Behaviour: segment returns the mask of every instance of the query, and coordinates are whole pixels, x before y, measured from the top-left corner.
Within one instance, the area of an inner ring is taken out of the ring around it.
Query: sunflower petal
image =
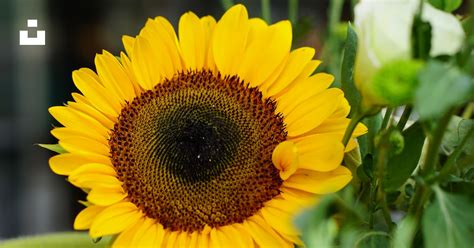
[[[298,167],[298,155],[297,148],[293,142],[289,141],[285,141],[277,145],[272,154],[272,161],[276,168],[280,171],[280,175],[281,179],[285,180],[289,177],[295,172]]]
[[[230,242],[226,243],[228,244],[232,243],[236,247],[246,248],[250,248],[254,247],[254,242],[251,236],[248,232],[248,231],[243,228],[242,224],[235,223],[235,224],[230,225],[221,227],[218,231],[219,232],[227,238],[225,239],[232,242]]]
[[[135,243],[140,247],[160,247],[163,241],[164,233],[165,232],[162,226],[158,223],[154,223],[143,233],[142,237],[139,242]]]
[[[291,215],[290,214],[279,209],[274,208],[270,207],[263,207],[261,210],[262,217],[264,218],[267,223],[271,225],[273,229],[277,230],[278,232],[290,235],[300,235],[300,232],[294,227],[293,223],[293,219]]]
[[[94,188],[90,191],[87,197],[87,200],[92,203],[98,205],[102,206],[106,206],[111,205],[120,201],[126,197],[127,195],[124,191],[122,187],[119,186],[115,188],[104,188],[100,187]]]
[[[101,211],[105,209],[105,207],[99,206],[91,205],[82,210],[76,217],[74,223],[74,229],[77,230],[85,230],[89,229],[92,223],[95,218]]]
[[[129,202],[123,202],[111,206],[105,209],[99,214],[96,217],[92,223],[91,227],[89,232],[91,237],[95,238],[103,236],[108,235],[119,233],[128,227],[132,225],[137,221],[143,216],[134,204]]]
[[[49,165],[53,172],[60,175],[68,175],[72,173],[76,169],[85,164],[94,162],[99,163],[110,164],[109,158],[102,156],[82,156],[77,154],[69,153],[65,153],[63,154],[59,154],[54,156],[49,159]]]
[[[199,233],[198,231],[194,231],[194,232],[190,234],[190,240],[189,245],[188,247],[192,248],[196,248],[200,247],[198,245],[198,239]]]
[[[191,238],[189,234],[188,233],[183,231],[184,232],[180,232],[177,237],[176,247],[189,247],[190,238]]]
[[[130,36],[124,35],[122,37],[122,42],[124,46],[124,48],[126,52],[130,57],[131,55],[133,50],[135,39],[135,38]]]
[[[95,63],[98,74],[101,81],[107,90],[118,96],[121,104],[131,100],[135,97],[135,92],[133,86],[119,61],[110,53],[104,50],[102,54],[96,55],[95,59]]]
[[[288,187],[284,186],[280,187],[281,193],[281,197],[286,200],[292,202],[299,205],[301,209],[302,208],[305,208],[309,206],[313,206],[318,202],[319,198],[317,195],[304,191]]]
[[[143,90],[142,89],[139,84],[133,71],[132,65],[130,60],[125,53],[121,52],[120,54],[121,62],[125,72],[129,78],[129,79],[133,86],[135,93],[136,96],[140,95]]]
[[[335,192],[341,189],[349,183],[352,178],[351,172],[347,168],[340,166],[333,171],[327,172],[320,172],[309,170],[299,170],[288,179],[284,183],[285,186],[317,194],[326,194]]]
[[[338,99],[339,95],[343,94],[341,90],[336,88],[332,88],[321,93],[305,101],[300,103],[297,108],[292,111],[285,117],[285,121],[287,124],[288,136],[293,137],[303,134],[313,129],[322,123],[329,116],[333,113],[338,103],[333,99]]]
[[[291,29],[291,25],[289,21],[282,21],[264,29],[260,35],[253,40],[249,40],[249,46],[245,51],[238,71],[238,75],[247,82],[249,82],[251,87],[259,86],[274,72],[290,52],[292,35]]]
[[[343,135],[345,131],[350,122],[350,119],[346,118],[342,118],[332,119],[332,118],[326,120],[313,130],[312,129],[311,134],[339,133]],[[368,130],[366,126],[361,123],[359,123],[356,127],[352,135],[353,137],[357,137],[367,133]]]
[[[209,234],[200,233],[198,236],[197,241],[197,247],[209,247]]]
[[[203,27],[200,20],[198,16],[191,12],[189,12],[182,15],[179,21],[179,35],[180,49],[182,57],[185,63],[187,69],[197,70],[203,68],[205,60],[207,57],[207,50],[205,46],[205,35]]]
[[[221,228],[217,229],[213,229],[210,234],[213,241],[216,241],[217,247],[223,247],[227,246],[231,244],[232,239],[229,239],[222,230],[220,230]],[[236,238],[235,236],[234,238]],[[232,243],[234,243],[233,241]]]
[[[114,122],[101,112],[92,106],[88,104],[75,102],[68,102],[68,106],[73,109],[83,113],[87,115],[96,120],[106,128],[110,130],[111,128],[112,130],[114,126]],[[78,93],[75,97],[73,93],[73,97],[77,98]]]
[[[313,135],[299,139],[296,143],[296,145],[298,152],[299,163],[298,168],[322,171],[330,171],[336,169],[342,162],[344,155],[344,146],[341,141],[342,137],[337,134],[333,135],[329,134],[323,135]]]
[[[109,136],[109,130],[101,124],[96,120],[89,116],[85,114],[66,106],[55,106],[48,109],[51,115],[60,123],[64,126],[78,131],[82,133],[87,133],[89,137],[102,143],[106,143]]]
[[[71,153],[84,154],[90,153],[105,156],[107,157],[109,154],[109,148],[104,144],[92,139],[84,137],[73,137],[69,138],[63,139],[58,142],[64,149]]]
[[[210,230],[209,237],[209,247],[224,247],[228,245],[226,241],[227,240],[221,240],[215,227]]]
[[[210,69],[211,71],[215,71],[215,64],[212,49],[212,40],[214,29],[216,24],[216,20],[211,16],[205,16],[200,19],[201,24],[203,28],[203,32],[204,46],[205,46],[204,51],[205,59],[204,64],[204,68]]]
[[[177,239],[179,234],[180,233],[176,231],[166,232],[166,236],[164,244],[165,244],[164,247],[167,248],[173,248],[177,247]]]
[[[260,18],[250,18],[249,21],[249,29],[248,40],[251,41],[259,39],[257,38],[262,36],[260,35],[267,30],[268,26],[266,22]],[[250,44],[251,43],[247,43],[247,48]]]
[[[170,22],[164,17],[158,16],[149,24],[151,29],[163,43],[166,49],[170,59],[171,64],[174,69],[174,72],[180,71],[184,68],[181,57],[179,53],[179,43],[174,29]]]
[[[217,67],[222,74],[223,75],[234,75],[237,67],[245,48],[245,44],[247,43],[248,32],[249,28],[248,15],[246,8],[241,3],[229,8],[216,25],[213,33],[212,46],[213,56]]]
[[[333,82],[334,78],[331,74],[319,73],[307,78],[299,80],[292,84],[286,92],[279,97],[277,97],[277,111],[286,115],[290,113],[297,105],[320,93],[329,87],[332,82]]]
[[[149,243],[153,243],[154,239],[154,235],[145,236],[145,234],[148,230],[152,228],[153,224],[154,224],[152,219],[145,217],[141,219],[142,223],[141,224],[136,230],[135,234],[133,235],[133,239],[132,243],[134,246],[141,247],[151,247]],[[144,244],[147,243],[147,245]]]
[[[312,48],[307,47],[303,47],[295,50],[290,53],[287,63],[277,80],[268,90],[268,95],[272,96],[277,94],[289,85],[292,81],[296,79],[299,74],[303,71],[304,67],[313,57],[316,51]]]
[[[72,174],[68,177],[68,181],[74,185],[81,188],[85,188],[88,189],[100,187],[107,188],[114,188],[121,187],[122,183],[114,176],[107,175],[95,173],[84,173],[80,174]]]
[[[154,62],[157,67],[154,67],[152,73],[156,73],[156,77],[171,78],[176,72],[181,70],[181,64],[175,65],[174,60],[180,60],[179,54],[177,59],[172,57],[178,50],[174,42],[161,33],[165,30],[159,30],[156,26],[156,21],[149,19],[146,23],[144,28],[143,28],[138,36],[146,40],[147,40],[150,46],[150,54],[148,54]],[[155,85],[159,83],[159,81],[155,81]]]
[[[96,163],[88,163],[81,166],[75,170],[73,172],[71,175],[88,174],[101,174],[105,175],[116,176],[116,172],[114,168],[112,166],[104,164]]]
[[[341,98],[339,106],[338,106],[334,112],[329,118],[344,118],[348,116],[350,112],[351,108],[346,98],[341,95],[340,98]]]
[[[120,102],[106,90],[100,82],[98,76],[94,72],[86,68],[82,68],[77,70],[72,73],[73,80],[76,86],[93,106],[104,113],[114,117],[118,116],[119,111],[120,113],[121,107]]]
[[[133,244],[134,237],[138,229],[142,226],[144,218],[138,220],[135,224],[131,225],[120,233],[115,240],[112,245],[112,248],[127,248],[132,247],[136,244]]]
[[[250,218],[244,221],[243,224],[252,236],[258,245],[262,247],[290,247],[293,245],[281,238],[263,219],[263,218],[257,215],[255,215]]]
[[[135,75],[139,84],[142,88],[147,90],[152,89],[155,85],[161,81],[161,77],[162,71],[157,63],[156,59],[153,55],[154,53],[149,42],[145,38],[138,36],[134,44],[133,52],[131,55],[132,67]]]

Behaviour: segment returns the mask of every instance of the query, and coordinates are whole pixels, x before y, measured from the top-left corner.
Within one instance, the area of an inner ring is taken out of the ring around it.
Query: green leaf
[[[58,144],[38,144],[38,146],[60,154],[65,153],[67,153],[67,151]]]
[[[351,25],[348,25],[347,30],[347,36],[344,48],[344,53],[342,62],[341,75],[341,87],[344,92],[347,99],[350,105],[355,109],[359,106],[361,96],[356,87],[355,86],[353,78],[355,60],[356,56],[357,48],[357,44],[358,40],[357,35]]]
[[[302,238],[307,248],[320,248],[318,247],[326,248],[333,247],[333,242],[336,237],[337,233],[337,225],[334,219],[330,215],[330,209],[333,204],[335,199],[335,195],[329,195],[322,198],[318,205],[313,208],[306,211],[296,217],[295,222],[296,226],[302,231]]]
[[[435,7],[439,9],[447,12],[451,12],[459,8],[462,3],[462,0],[429,0],[429,3]]]
[[[337,234],[337,225],[335,219],[325,219],[312,229],[311,235],[307,235],[304,239],[306,247],[311,248],[330,248],[334,247],[333,243],[335,238]]]
[[[360,236],[362,236],[360,226],[354,225],[349,225],[345,224],[347,225],[341,226],[339,242],[340,242],[340,248],[354,248],[354,245],[357,241]]]
[[[420,119],[424,120],[434,118],[438,118],[442,115],[449,109],[460,105],[464,103],[473,95],[474,91],[473,83],[469,77],[457,68],[434,60],[428,62],[425,68],[420,71],[419,78],[419,86],[415,94],[415,108],[420,115]]]
[[[412,242],[414,238],[416,231],[416,220],[411,216],[406,216],[397,227],[395,231],[393,240],[392,247],[397,248],[407,248],[412,247]]]
[[[451,119],[443,138],[442,145],[443,149],[450,153],[459,145],[470,129],[474,127],[474,120],[470,119],[464,119],[458,116],[453,116]],[[474,139],[469,139],[464,146],[463,150],[467,155],[474,156]]]
[[[406,181],[410,177],[417,165],[420,157],[425,137],[424,136],[422,128],[419,123],[415,123],[410,127],[403,132],[403,134],[405,141],[404,149],[400,154],[394,155],[390,158],[386,166],[386,169],[384,173],[383,185],[383,189],[388,192],[397,191]]]
[[[371,231],[364,234],[358,239],[354,245],[354,247],[369,248],[389,247],[390,241],[390,236],[386,232],[378,231]]]
[[[436,195],[435,200],[426,210],[422,218],[422,227],[425,247],[435,248],[458,247],[474,247],[474,214],[471,213],[474,208],[474,202],[470,199],[464,196],[451,194],[442,190],[437,185],[434,189]]]
[[[93,241],[86,232],[66,232],[64,233],[55,233],[37,236],[30,236],[17,238],[9,240],[5,240],[0,243],[0,248],[35,248],[39,247],[44,248],[102,248],[109,247],[110,243],[111,237],[104,237],[100,242],[94,243]]]

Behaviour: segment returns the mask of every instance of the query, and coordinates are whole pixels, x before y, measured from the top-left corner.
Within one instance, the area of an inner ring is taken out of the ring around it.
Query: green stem
[[[364,115],[360,114],[357,111],[352,118],[348,126],[345,131],[342,141],[343,145],[346,147],[349,141],[352,136],[352,134],[357,126],[357,125],[364,117]]]
[[[474,103],[472,102],[468,104],[463,112],[462,116],[464,120],[465,119],[470,119],[474,111]],[[472,16],[471,18],[473,18]]]
[[[416,221],[418,224],[421,218],[421,213],[426,201],[429,197],[431,194],[431,190],[429,187],[425,187],[425,185],[418,185],[417,188],[413,197],[413,201],[408,210],[409,215],[415,216]]]
[[[344,2],[344,0],[331,0],[329,4],[329,24],[328,29],[329,27],[329,32],[336,32],[337,28],[338,23],[339,24],[341,17],[342,10]]]
[[[377,184],[377,179],[374,179],[373,183],[372,180],[370,186],[369,204],[370,209],[369,220],[369,228],[372,229],[373,229],[374,225],[374,214],[376,211],[376,206]]]
[[[391,118],[392,112],[393,112],[393,108],[389,107],[386,110],[383,120],[382,119],[381,130],[382,130],[386,129]]]
[[[271,23],[271,5],[270,0],[261,0],[261,5],[262,17],[267,23]]]
[[[422,177],[425,177],[431,173],[438,161],[439,157],[439,148],[447,126],[451,118],[455,111],[455,109],[452,109],[445,114],[438,123],[435,129],[434,134],[428,136],[428,150],[425,156],[425,162],[419,172]],[[415,216],[418,224],[421,218],[420,214],[426,201],[429,197],[431,193],[430,187],[427,187],[426,182],[421,183],[417,181],[415,193],[412,202],[408,211],[409,214]]]
[[[388,140],[388,136],[383,135],[380,143],[378,147],[377,162],[375,169],[376,169],[376,179],[370,182],[374,184],[374,189],[378,190],[379,198],[372,198],[370,202],[374,205],[373,210],[375,210],[375,206],[380,205],[386,224],[391,232],[393,225],[386,200],[386,194],[380,185],[382,185],[384,177],[385,169],[388,158],[389,147]],[[376,194],[371,197],[376,197]]]
[[[397,125],[397,127],[401,132],[405,128],[406,124],[407,123],[412,112],[412,107],[408,106],[406,106],[403,113],[402,114],[399,121]]]
[[[443,136],[444,136],[445,130],[455,110],[451,110],[446,113],[438,123],[433,135],[428,137],[428,148],[424,165],[421,169],[422,176],[425,176],[432,172],[436,165],[439,159],[438,152],[439,154],[439,148],[441,144]]]
[[[293,25],[296,25],[298,18],[298,0],[289,0],[288,3],[288,17],[290,21]]]
[[[391,218],[389,209],[387,203],[386,194],[383,192],[382,191],[383,197],[382,195],[381,208],[382,212],[386,223],[388,227],[390,233],[393,229],[393,222]]]
[[[225,11],[226,10],[230,8],[234,5],[233,2],[233,0],[220,0],[221,4]]]
[[[471,127],[471,128],[468,132],[463,138],[461,142],[458,147],[456,147],[455,151],[451,154],[441,170],[439,174],[430,178],[426,180],[428,184],[434,183],[439,181],[450,175],[453,170],[455,167],[457,158],[460,156],[463,151],[464,147],[472,136],[474,135],[474,127]]]

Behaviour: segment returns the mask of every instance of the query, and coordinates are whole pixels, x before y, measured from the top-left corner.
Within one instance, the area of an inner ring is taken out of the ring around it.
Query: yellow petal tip
[[[272,161],[274,165],[280,172],[280,177],[284,180],[288,179],[296,170],[298,166],[297,157],[297,150],[296,146],[293,142],[289,141],[285,141],[277,145],[273,152],[272,157]]]

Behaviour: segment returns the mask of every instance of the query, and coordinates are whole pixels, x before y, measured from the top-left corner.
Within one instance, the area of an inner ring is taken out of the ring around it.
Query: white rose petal
[[[377,101],[376,96],[371,96],[370,91],[370,83],[372,78],[378,70],[385,64],[391,61],[411,58],[411,35],[414,18],[418,10],[419,0],[362,0],[355,6],[355,18],[354,23],[359,39],[358,50],[355,68],[355,83],[364,96],[370,100]],[[424,3],[423,8],[422,19],[430,23],[432,32],[430,56],[447,55],[453,55],[461,48],[465,35],[459,20],[451,14],[436,9],[427,3]]]
[[[430,23],[432,27],[432,34],[430,56],[448,55],[452,55],[456,53],[461,49],[463,42],[465,38],[465,34],[460,21],[456,17],[452,15],[437,9],[428,4],[425,4],[422,15],[422,19]]]

